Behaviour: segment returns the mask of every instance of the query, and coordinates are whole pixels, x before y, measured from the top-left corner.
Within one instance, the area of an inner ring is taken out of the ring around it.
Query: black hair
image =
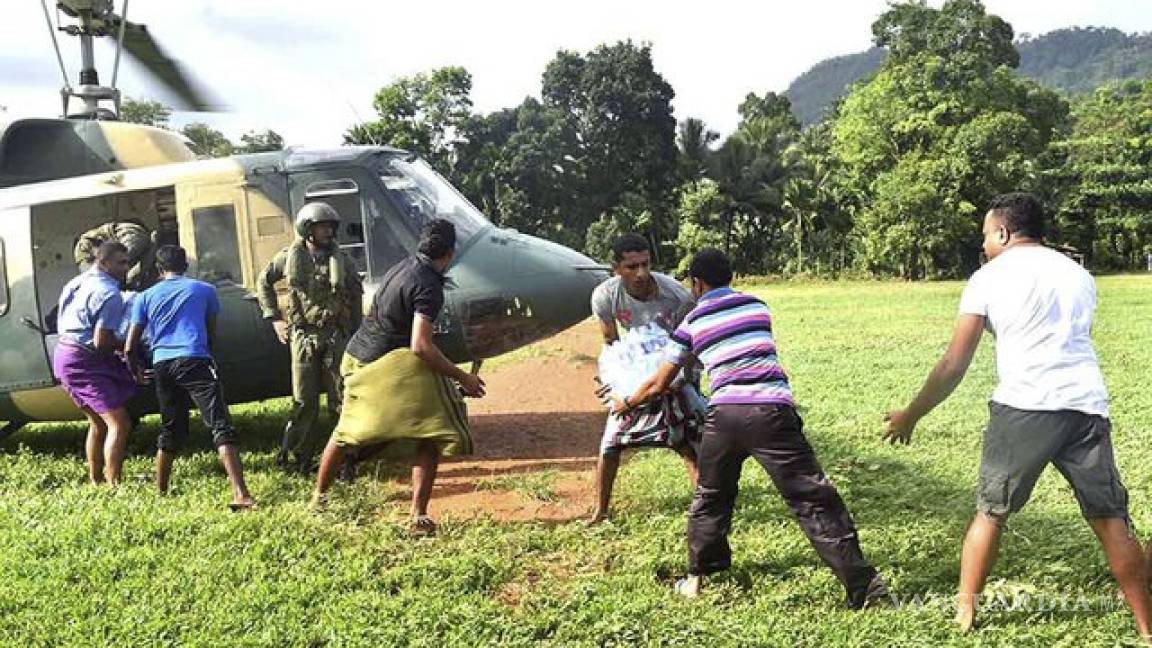
[[[717,248],[704,248],[695,253],[690,263],[688,273],[689,277],[699,279],[712,288],[722,287],[730,284],[733,276],[730,260],[726,254]]]
[[[417,251],[432,260],[437,260],[446,256],[455,249],[456,241],[456,232],[454,224],[444,219],[434,219],[426,224],[422,229]]]
[[[617,238],[612,245],[613,261],[619,263],[627,252],[651,252],[651,247],[647,239],[642,235],[635,233],[625,233]]]
[[[1046,219],[1043,206],[1033,194],[1020,192],[997,195],[990,203],[989,210],[993,212],[1000,218],[1009,234],[1016,234],[1030,238],[1039,239],[1043,237]]]
[[[102,243],[98,248],[94,257],[96,261],[104,261],[110,258],[113,254],[118,253],[128,254],[128,250],[126,246],[118,241],[114,240],[109,240]]]
[[[155,256],[157,266],[161,272],[173,272],[178,274],[182,274],[187,270],[188,266],[186,251],[181,247],[174,245],[163,245],[157,251]]]

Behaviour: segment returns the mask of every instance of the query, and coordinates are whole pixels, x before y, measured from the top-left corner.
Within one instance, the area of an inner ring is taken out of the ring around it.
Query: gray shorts
[[[1016,409],[996,402],[989,402],[990,418],[985,432],[977,498],[977,510],[992,516],[1002,518],[1021,509],[1027,502],[1042,471],[1051,462],[1071,484],[1084,518],[1128,518],[1128,494],[1120,479],[1113,455],[1110,421],[1103,417],[1075,411],[1033,411]]]

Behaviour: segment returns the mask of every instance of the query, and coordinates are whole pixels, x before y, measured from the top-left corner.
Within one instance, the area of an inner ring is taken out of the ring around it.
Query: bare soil
[[[593,477],[606,411],[594,395],[595,360],[600,348],[599,332],[594,322],[589,320],[534,347],[536,352],[521,360],[481,373],[487,385],[487,397],[467,402],[476,453],[458,460],[446,460],[440,470],[429,511],[434,515],[458,519],[486,517],[501,521],[531,521],[562,522],[585,517],[593,507],[594,490]],[[550,484],[549,496],[542,498],[513,487],[515,480],[533,473]]]

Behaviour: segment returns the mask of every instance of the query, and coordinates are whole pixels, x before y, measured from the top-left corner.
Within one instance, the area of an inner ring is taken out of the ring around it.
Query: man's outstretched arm
[[[970,364],[984,330],[985,318],[979,315],[963,314],[958,318],[949,347],[938,361],[915,398],[902,410],[891,411],[884,417],[887,424],[884,438],[893,443],[909,444],[912,432],[919,420],[947,398],[961,382]]]

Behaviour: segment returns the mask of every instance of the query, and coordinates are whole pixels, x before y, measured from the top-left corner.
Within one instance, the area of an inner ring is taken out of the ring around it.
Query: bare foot
[[[954,622],[957,626],[960,632],[966,634],[972,631],[975,625],[976,615],[975,595],[957,595],[957,607]]]
[[[610,519],[610,515],[606,512],[596,511],[585,523],[585,527],[594,527]]]
[[[328,494],[318,491],[314,491],[312,495],[308,506],[309,510],[316,512],[322,511],[328,506]]]
[[[246,496],[235,500],[229,504],[229,508],[234,511],[245,511],[254,509],[257,506],[255,501],[251,496]]]

